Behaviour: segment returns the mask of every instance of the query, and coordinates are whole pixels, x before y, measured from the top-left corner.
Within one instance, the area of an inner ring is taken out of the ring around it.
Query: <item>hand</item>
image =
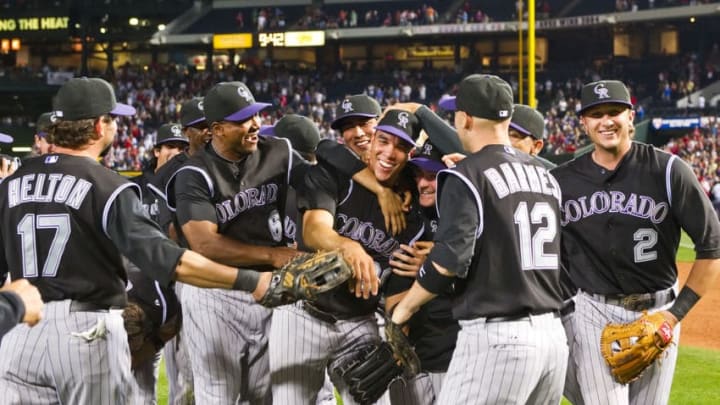
[[[434,246],[434,242],[432,241],[416,241],[413,245],[419,255],[422,255],[427,256],[430,252]]]
[[[662,310],[664,311],[659,311],[660,315],[661,313],[665,319],[673,329],[676,326],[679,321],[677,319],[673,314],[666,310]]]
[[[9,176],[15,172],[16,168],[12,167],[12,161],[4,157],[0,159],[0,179],[2,179]]]
[[[265,295],[270,285],[272,277],[272,272],[262,272],[261,271],[257,286],[254,291],[253,289],[252,295],[256,302],[260,302]]]
[[[415,278],[420,268],[425,261],[426,255],[420,254],[420,250],[412,246],[401,244],[400,249],[392,253],[389,263],[391,266],[393,272],[399,276]]]
[[[444,155],[442,158],[443,163],[448,167],[451,168],[453,167],[459,162],[466,158],[467,157],[463,154],[459,153],[450,153],[452,154]]]
[[[350,291],[355,293],[356,298],[362,297],[368,299],[371,295],[377,295],[379,287],[379,281],[375,266],[374,260],[368,255],[360,244],[354,241],[349,241],[340,247],[341,253],[353,270],[355,278],[355,285],[350,284]]]
[[[25,307],[25,314],[22,322],[26,323],[30,326],[37,324],[42,317],[43,302],[40,294],[37,288],[25,279],[21,279],[14,281],[3,288],[0,291],[9,291],[13,292],[19,296]]]
[[[397,235],[405,229],[406,223],[404,212],[404,203],[399,195],[394,192],[389,188],[383,187],[377,196],[379,204],[385,220],[385,228],[390,231],[392,235]]]
[[[271,265],[275,268],[280,268],[286,264],[292,259],[304,253],[302,252],[290,247],[276,247],[272,248],[272,252]]]

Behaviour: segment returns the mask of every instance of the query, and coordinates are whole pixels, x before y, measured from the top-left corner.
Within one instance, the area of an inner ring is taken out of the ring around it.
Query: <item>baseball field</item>
[[[682,323],[681,345],[671,395],[670,404],[677,405],[712,404],[720,403],[720,345],[720,324],[717,317],[717,308],[720,308],[720,293],[716,289],[711,293],[702,299]],[[690,269],[694,255],[692,243],[684,234],[680,249],[677,256],[681,282],[683,284]],[[162,405],[167,404],[167,385],[164,366],[161,365],[158,387],[158,403]],[[565,400],[562,404],[570,404]]]

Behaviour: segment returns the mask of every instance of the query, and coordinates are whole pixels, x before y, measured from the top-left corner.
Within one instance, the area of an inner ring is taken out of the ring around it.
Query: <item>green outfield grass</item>
[[[720,356],[720,352],[689,347],[680,347],[680,351],[671,396],[670,404],[684,405],[703,404],[713,404],[720,403]],[[683,231],[676,261],[683,262],[692,262],[695,258],[694,245],[688,236]],[[165,372],[164,364],[162,362],[158,384],[158,404],[163,405],[167,404],[168,387]],[[563,400],[562,404],[570,404]]]

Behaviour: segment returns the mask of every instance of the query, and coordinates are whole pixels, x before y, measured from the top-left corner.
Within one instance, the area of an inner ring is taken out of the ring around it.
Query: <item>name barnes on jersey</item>
[[[659,224],[665,219],[669,212],[670,208],[668,202],[663,202],[657,203],[652,197],[631,193],[628,197],[622,191],[598,191],[589,196],[583,196],[576,199],[568,199],[563,203],[562,210],[562,218],[561,225],[564,226],[571,222],[575,222],[593,215],[603,214],[607,212],[612,213],[618,213],[644,219],[648,219],[655,224]]]
[[[12,179],[9,183],[8,188],[8,207],[11,208],[20,204],[34,202],[47,203],[51,202],[65,204],[75,209],[79,209],[84,199],[92,187],[91,183],[83,179],[78,179],[74,176],[65,174],[55,173],[47,174],[43,173],[37,174],[26,174],[19,178]]]
[[[503,163],[498,166],[500,171],[496,168],[489,168],[484,171],[484,175],[489,180],[500,200],[512,194],[519,192],[528,192],[539,193],[553,196],[559,201],[561,201],[561,191],[559,185],[554,177],[543,167],[515,162],[510,163]]]
[[[277,201],[279,192],[279,188],[277,184],[271,183],[261,185],[258,189],[254,187],[240,191],[232,198],[216,203],[216,209],[219,222],[224,223],[229,221],[236,217],[243,212],[252,208],[259,206],[263,206],[269,203],[273,203]]]

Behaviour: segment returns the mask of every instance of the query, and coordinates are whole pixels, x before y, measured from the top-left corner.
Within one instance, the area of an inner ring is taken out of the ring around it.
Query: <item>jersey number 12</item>
[[[55,233],[48,252],[47,253],[41,276],[44,277],[55,277],[57,273],[62,255],[66,244],[69,239],[71,231],[70,226],[70,219],[68,214],[27,214],[22,218],[17,227],[17,233],[21,236],[23,267],[23,274],[25,278],[38,277],[38,256],[36,238],[36,230],[41,230],[54,229]]]
[[[527,202],[520,202],[514,213],[514,221],[518,228],[518,233],[520,241],[521,261],[522,270],[528,270],[559,269],[558,254],[544,252],[544,245],[555,240],[557,232],[557,218],[556,213],[548,202],[539,202],[535,203],[529,212]],[[547,220],[547,225],[539,228],[532,234],[531,224],[541,224]]]

